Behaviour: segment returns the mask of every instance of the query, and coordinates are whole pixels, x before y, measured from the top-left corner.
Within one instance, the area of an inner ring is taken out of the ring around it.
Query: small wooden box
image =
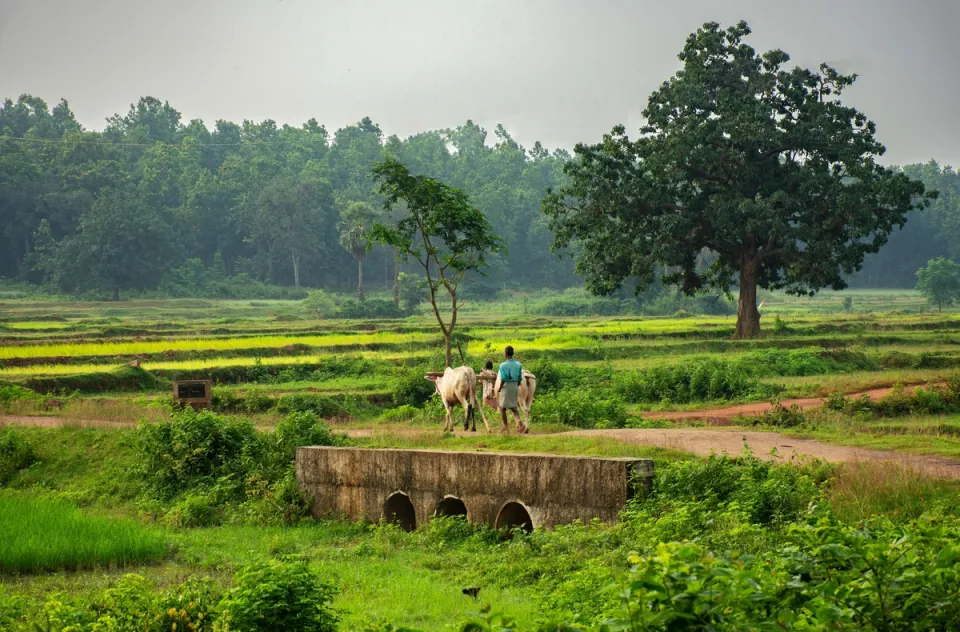
[[[186,406],[190,406],[196,410],[203,409],[210,409],[212,400],[212,380],[184,380],[184,381],[173,381],[173,401],[175,405]]]

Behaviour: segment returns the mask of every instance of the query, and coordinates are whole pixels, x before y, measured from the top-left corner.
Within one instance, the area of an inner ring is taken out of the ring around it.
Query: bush
[[[380,418],[384,421],[394,422],[401,421],[407,421],[415,418],[423,412],[419,408],[405,404],[395,408],[384,410]]]
[[[754,425],[762,425],[783,428],[792,428],[797,427],[803,424],[805,420],[802,410],[797,404],[792,404],[789,408],[784,406],[780,402],[776,402],[772,408],[753,418],[751,421]]]
[[[280,458],[290,464],[294,460],[297,446],[334,446],[343,444],[341,437],[332,433],[329,427],[319,419],[317,415],[309,411],[290,413],[276,424],[272,437],[267,437],[273,441],[273,449]]]
[[[739,511],[743,511],[750,522],[757,524],[777,524],[789,522],[799,517],[809,504],[820,497],[821,487],[827,480],[831,469],[817,461],[804,467],[777,464],[759,459],[748,453],[738,458],[711,455],[708,459],[665,463],[658,467],[651,496],[640,502],[659,511],[669,511],[672,505],[696,500],[705,502],[714,507],[735,504]]]
[[[391,382],[390,388],[394,406],[400,406],[405,405],[419,407],[431,398],[436,391],[435,385],[424,377],[428,369],[421,367],[414,367],[405,369],[401,369]]]
[[[333,317],[337,309],[336,305],[332,297],[322,290],[315,290],[309,292],[307,296],[301,303],[301,309],[321,320]]]
[[[235,577],[236,586],[225,594],[220,604],[222,614],[219,623],[229,625],[229,629],[235,632],[261,632],[267,630],[290,632],[334,632],[340,618],[330,605],[336,593],[333,585],[323,581],[304,561],[273,561],[247,566],[238,571]]]
[[[925,521],[900,526],[878,518],[855,526],[845,525],[826,515],[790,530],[784,546],[765,556],[742,555],[733,559],[713,554],[695,543],[661,543],[651,556],[631,555],[632,569],[626,581],[624,610],[610,624],[612,629],[679,630],[705,631],[710,630],[950,630],[960,618],[960,603],[954,598],[960,579],[960,547],[956,523],[947,526]]]
[[[212,412],[187,409],[176,413],[171,418],[152,424],[142,424],[137,431],[137,443],[141,464],[141,474],[148,484],[160,495],[168,498],[200,485],[210,486],[219,479],[226,477],[240,483],[247,472],[257,463],[263,448],[260,436],[249,421],[222,417]]]
[[[395,306],[392,300],[382,299],[367,299],[363,301],[359,301],[354,299],[345,299],[337,308],[335,314],[336,318],[349,319],[378,319],[401,318],[405,316],[403,312]]]
[[[35,392],[31,390],[18,385],[4,382],[0,382],[0,410],[6,411],[14,401],[23,400],[32,400],[39,399],[39,395]]]
[[[0,427],[0,484],[4,484],[8,481],[18,472],[28,467],[37,461],[37,457],[34,448],[20,432],[11,427]]]
[[[277,401],[276,410],[283,415],[296,412],[309,412],[324,418],[328,418],[344,414],[344,409],[342,405],[330,396],[313,393],[295,393],[281,396]]]
[[[585,428],[623,428],[627,419],[626,408],[623,401],[616,395],[608,391],[594,390],[580,387],[545,393],[543,396],[538,396],[532,409],[532,421],[536,423],[553,423]]]
[[[637,371],[622,372],[615,375],[614,384],[616,392],[627,401],[633,403],[644,403],[664,401],[683,403],[751,397],[767,397],[776,393],[777,387],[760,382],[742,369],[729,363],[713,360],[701,360],[674,365],[665,365]]]

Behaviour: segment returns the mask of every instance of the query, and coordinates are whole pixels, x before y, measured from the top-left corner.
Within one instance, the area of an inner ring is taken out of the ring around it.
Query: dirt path
[[[738,455],[746,443],[758,458],[773,460],[786,460],[803,455],[831,462],[882,462],[900,465],[929,476],[951,479],[960,479],[960,460],[924,455],[909,455],[892,451],[875,450],[821,443],[814,440],[791,438],[776,432],[749,431],[717,429],[673,428],[669,429],[635,429],[583,430],[560,433],[571,436],[602,437],[620,441],[654,446],[706,456],[714,452]],[[48,427],[60,427],[127,428],[136,426],[134,422],[35,416],[0,416],[0,426],[9,425]],[[740,415],[760,414],[772,405],[765,403],[758,403],[713,410],[655,414],[657,418],[718,420],[722,423]],[[381,429],[335,429],[353,438],[370,437]],[[381,431],[393,434],[420,434],[430,429],[389,427]],[[795,403],[803,407],[812,407],[822,404],[820,397],[782,402],[787,405]],[[892,389],[877,389],[866,393],[872,397],[881,397]],[[457,432],[458,435],[483,436],[482,430],[476,434]],[[777,455],[770,454],[775,448]],[[265,430],[270,427],[258,427]]]
[[[669,420],[701,420],[716,425],[730,425],[731,420],[740,417],[747,417],[760,415],[772,409],[774,405],[768,401],[752,403],[712,409],[687,411],[673,411],[669,412],[647,411],[639,413],[643,418]],[[823,405],[825,397],[789,399],[779,402],[786,407],[796,405],[803,409],[815,408]],[[892,387],[886,387],[848,394],[847,397],[857,398],[865,395],[872,399],[879,399],[893,391]],[[911,392],[917,388],[932,386],[928,384],[915,385],[907,388],[907,392]]]
[[[706,429],[677,428],[673,429],[621,429],[573,431],[565,434],[576,436],[606,437],[620,441],[654,446],[707,456],[713,453],[738,456],[746,444],[756,457],[768,460],[789,460],[793,457],[807,456],[831,462],[883,462],[904,466],[926,475],[950,479],[960,479],[960,460],[926,455],[910,455],[893,451],[876,450],[822,443],[815,440],[793,438],[774,432]],[[777,455],[770,454],[775,448]]]

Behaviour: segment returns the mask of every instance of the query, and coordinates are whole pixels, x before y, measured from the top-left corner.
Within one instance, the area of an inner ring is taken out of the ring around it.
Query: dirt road
[[[726,453],[737,457],[746,444],[758,458],[769,460],[788,461],[795,457],[806,456],[821,459],[830,462],[882,462],[900,465],[936,478],[960,479],[960,460],[924,455],[910,455],[898,452],[826,444],[815,440],[793,438],[774,432],[707,429],[678,428],[674,429],[623,429],[571,431],[565,435],[603,437],[625,442],[654,446],[707,456],[714,452],[718,454]],[[776,455],[770,453],[775,449]]]
[[[774,407],[771,402],[757,402],[748,404],[737,405],[704,410],[663,412],[653,411],[647,411],[638,413],[647,419],[680,420],[699,420],[706,421],[714,425],[729,425],[731,421],[737,417],[745,417],[761,415]],[[796,405],[803,409],[817,408],[824,403],[824,396],[814,398],[788,399],[779,402],[786,407]],[[865,395],[872,399],[878,399],[890,393],[894,389],[887,387],[850,394],[846,397],[858,398]],[[907,387],[906,391],[911,392],[917,388],[932,386],[928,384]]]

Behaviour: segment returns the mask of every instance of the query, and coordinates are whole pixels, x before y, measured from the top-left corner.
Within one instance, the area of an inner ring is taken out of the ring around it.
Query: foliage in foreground
[[[38,629],[53,632],[168,632],[177,630],[195,632],[260,632],[270,630],[297,632],[331,632],[337,629],[338,615],[329,605],[337,591],[332,585],[322,580],[305,562],[297,560],[275,560],[241,567],[234,576],[235,587],[225,592],[220,592],[213,581],[191,579],[162,591],[154,591],[142,576],[128,573],[91,604],[79,602],[66,595],[51,595],[38,618]],[[0,612],[0,624],[7,623]]]

